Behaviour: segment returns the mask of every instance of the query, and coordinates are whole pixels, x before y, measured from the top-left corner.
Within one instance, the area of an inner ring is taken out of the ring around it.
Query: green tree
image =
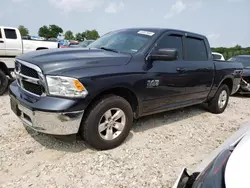
[[[77,41],[83,41],[84,39],[84,35],[81,33],[76,33],[75,38]]]
[[[40,28],[39,27],[38,35],[41,37],[50,38],[50,32],[49,28],[45,25],[43,26]]]
[[[232,58],[231,57],[233,56],[233,52],[231,51],[228,52],[228,57]]]
[[[63,29],[60,27],[56,25],[49,25],[49,27],[45,25],[43,26],[40,28],[39,27],[38,35],[42,37],[49,38],[57,38],[57,36],[61,33],[63,33]]]
[[[240,50],[243,48],[239,45],[235,45],[237,46],[233,47],[234,49],[239,51]]]
[[[61,33],[63,33],[63,29],[60,27],[56,25],[49,25],[50,34],[50,38],[57,38],[57,36]]]
[[[68,30],[69,31],[66,31],[64,36],[65,40],[74,40],[75,37],[74,36],[72,31]]]
[[[29,30],[25,27],[22,25],[21,24],[18,28],[18,29],[20,32],[21,36],[28,36],[29,34]]]
[[[228,53],[226,52],[224,52],[223,55],[225,59],[228,59]]]
[[[236,46],[228,48],[223,47],[211,48],[213,52],[223,53],[222,54],[224,55],[225,59],[228,59],[232,57],[232,56],[239,55],[250,55],[250,47],[245,48],[241,47],[243,46],[237,45]]]
[[[84,32],[81,33],[82,39],[82,41],[86,40],[86,33]]]
[[[85,38],[88,40],[95,40],[99,38],[100,37],[99,34],[96,30],[87,30],[83,33],[85,34]]]
[[[100,37],[98,32],[95,30],[87,30],[81,33],[76,33],[75,38],[75,39],[79,41],[90,40],[95,40],[99,38]]]

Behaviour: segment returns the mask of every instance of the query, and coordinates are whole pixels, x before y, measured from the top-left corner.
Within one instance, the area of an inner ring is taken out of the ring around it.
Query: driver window
[[[157,45],[157,51],[158,49],[167,48],[173,48],[177,49],[178,53],[178,60],[183,59],[183,49],[182,40],[182,36],[176,35],[166,35],[164,36],[162,37],[164,38],[161,38]]]

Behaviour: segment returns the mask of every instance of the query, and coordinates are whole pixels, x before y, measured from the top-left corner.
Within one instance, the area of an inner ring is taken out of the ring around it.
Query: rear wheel
[[[91,108],[85,119],[81,126],[80,133],[82,137],[86,142],[88,144],[94,148],[99,150],[103,150],[110,149],[114,148],[121,144],[127,137],[131,128],[133,120],[133,114],[132,109],[129,103],[124,98],[117,96],[112,95],[103,98],[95,103]]]
[[[8,87],[8,79],[5,73],[1,70],[0,71],[0,95],[3,95],[7,89]]]
[[[227,106],[229,98],[229,90],[228,86],[224,84],[223,86],[222,84],[216,93],[214,97],[208,104],[209,111],[213,113],[218,114],[224,112],[224,111]]]

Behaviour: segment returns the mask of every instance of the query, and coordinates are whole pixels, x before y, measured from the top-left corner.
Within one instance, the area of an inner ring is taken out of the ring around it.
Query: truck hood
[[[123,65],[129,62],[132,56],[128,54],[124,54],[107,51],[99,49],[93,49],[84,48],[80,49],[55,49],[43,50],[27,53],[16,58],[36,65],[41,68],[42,72],[45,74],[60,74],[66,71],[70,71],[79,69],[84,68],[93,67],[112,66],[116,66]]]
[[[225,180],[226,188],[245,187],[249,187],[249,179],[250,159],[250,132],[248,132],[239,143],[236,147],[228,160],[225,172]]]

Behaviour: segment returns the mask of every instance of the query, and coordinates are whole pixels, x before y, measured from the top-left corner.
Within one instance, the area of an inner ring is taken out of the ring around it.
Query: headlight
[[[46,76],[46,78],[48,86],[49,94],[51,95],[69,97],[85,97],[88,93],[86,89],[81,82],[77,79],[69,77],[57,76]]]

